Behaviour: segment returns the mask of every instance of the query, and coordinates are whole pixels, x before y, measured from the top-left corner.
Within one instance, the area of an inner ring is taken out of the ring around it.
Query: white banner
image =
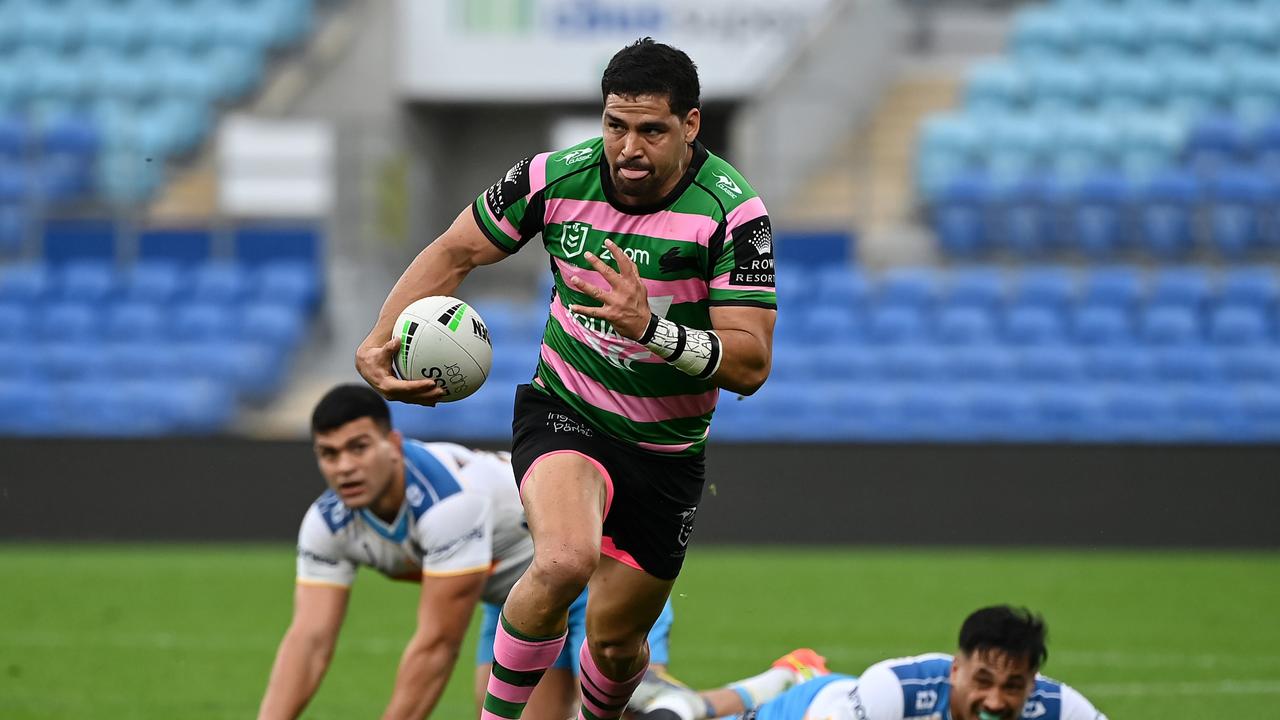
[[[413,99],[455,101],[576,102],[598,100],[601,73],[614,53],[639,37],[648,36],[684,50],[698,66],[705,100],[733,99],[748,95],[805,35],[829,5],[842,0],[600,0],[398,0],[399,82],[403,94]]]

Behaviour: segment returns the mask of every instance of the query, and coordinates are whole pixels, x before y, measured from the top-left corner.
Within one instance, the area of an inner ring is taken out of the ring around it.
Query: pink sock
[[[566,640],[566,633],[552,638],[535,638],[523,635],[509,624],[504,616],[500,616],[494,643],[494,658],[480,720],[514,720],[520,717],[539,680],[560,654]]]
[[[584,642],[580,654],[580,682],[582,698],[579,720],[615,720],[621,717],[632,694],[643,678],[647,667],[642,669],[633,677],[623,681],[617,681],[606,677],[597,666],[588,648],[588,643]]]

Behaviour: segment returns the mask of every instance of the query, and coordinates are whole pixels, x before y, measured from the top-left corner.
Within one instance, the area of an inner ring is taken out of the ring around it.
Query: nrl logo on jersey
[[[576,257],[584,251],[587,238],[592,228],[590,224],[576,221],[562,224],[561,245],[566,258]]]
[[[716,185],[723,191],[732,198],[738,198],[743,192],[740,186],[726,174],[715,171],[714,175],[717,179]]]
[[[593,149],[589,147],[572,151],[559,158],[565,165],[571,165],[590,158],[593,153]]]

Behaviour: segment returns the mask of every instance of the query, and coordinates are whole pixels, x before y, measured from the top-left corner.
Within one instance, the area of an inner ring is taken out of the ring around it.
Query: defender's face
[[[604,153],[608,163],[612,181],[621,201],[631,205],[644,205],[659,201],[677,185],[691,157],[690,145],[696,137],[700,126],[700,111],[694,107],[683,118],[672,113],[667,96],[663,95],[622,96],[611,94],[606,99],[603,116]]]
[[[1004,653],[994,650],[986,652],[976,651],[970,655],[956,654],[951,671],[951,713],[954,720],[979,720],[984,712],[989,719],[997,717],[1003,720],[1015,720],[1021,716],[1025,704],[1034,688],[1036,672],[1023,659],[1012,659]]]
[[[319,468],[328,485],[348,508],[356,509],[370,506],[387,492],[403,463],[401,437],[397,431],[384,431],[369,417],[357,419],[329,432],[314,434],[313,445]]]

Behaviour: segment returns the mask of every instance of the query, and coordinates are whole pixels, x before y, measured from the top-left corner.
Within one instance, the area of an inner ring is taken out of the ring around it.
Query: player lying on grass
[[[484,698],[499,610],[512,585],[531,563],[533,548],[507,454],[475,451],[450,443],[427,443],[406,439],[392,428],[387,403],[365,385],[341,385],[328,392],[315,407],[312,418],[313,445],[319,468],[330,488],[306,512],[299,533],[293,619],[279,647],[258,718],[297,718],[316,691],[332,657],[358,565],[367,565],[389,577],[421,583],[417,629],[405,647],[384,718],[424,718],[435,707],[452,671],[469,622],[478,603],[485,608],[476,668],[477,715]],[[570,641],[534,693],[527,717],[543,720],[564,720],[578,710],[577,651],[585,635],[585,594],[574,603],[570,619]],[[671,614],[668,606],[648,639],[655,657],[664,662]]]
[[[819,656],[803,658],[819,676],[795,686],[764,703],[741,683],[701,694],[668,679],[647,678],[643,695],[649,702],[632,716],[638,720],[697,720],[731,715],[746,720],[1011,720],[1107,720],[1075,689],[1037,673],[1047,658],[1045,623],[1039,616],[1003,605],[979,609],[965,620],[959,634],[958,652],[954,656],[940,653],[887,660],[871,666],[860,677],[828,673]]]

